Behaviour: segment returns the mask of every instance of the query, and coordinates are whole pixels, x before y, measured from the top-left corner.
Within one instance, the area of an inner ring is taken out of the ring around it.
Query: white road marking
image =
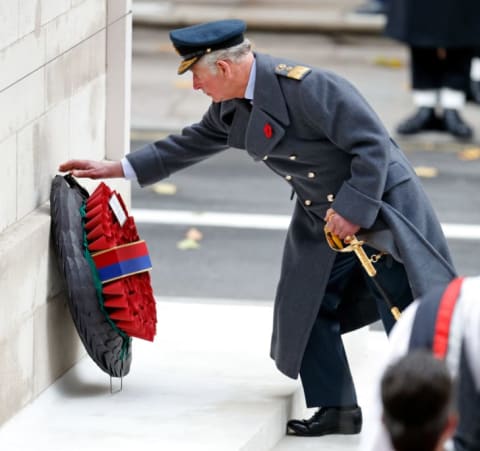
[[[468,224],[442,223],[441,225],[445,235],[447,239],[470,240],[480,240],[480,225]]]
[[[176,296],[164,296],[156,295],[155,299],[157,303],[166,303],[179,305],[179,303],[188,304],[218,304],[230,306],[233,305],[244,306],[267,307],[271,307],[273,300],[257,299],[249,299],[241,298],[243,299],[228,298],[198,297]]]
[[[132,209],[131,213],[137,223],[142,224],[159,224],[184,225],[259,229],[268,230],[286,230],[290,222],[290,215],[249,214],[237,213],[203,212],[170,210]],[[470,224],[443,223],[442,227],[447,239],[464,240],[480,240],[480,225]]]
[[[272,215],[210,212],[203,212],[168,210],[132,209],[131,213],[134,218],[136,223],[185,225],[243,228],[275,230],[287,230],[291,218],[287,215]]]

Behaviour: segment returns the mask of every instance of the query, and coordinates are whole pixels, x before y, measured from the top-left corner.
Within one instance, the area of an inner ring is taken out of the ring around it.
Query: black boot
[[[470,96],[473,101],[480,104],[480,81],[475,80],[471,80],[470,85]]]
[[[436,130],[442,129],[440,128],[441,122],[436,116],[434,108],[426,107],[420,107],[415,114],[414,114],[401,123],[397,128],[397,133],[405,135],[415,134],[423,131]]]
[[[456,137],[462,139],[470,139],[473,135],[473,131],[471,127],[467,125],[460,115],[457,109],[444,109],[444,115],[443,119],[445,128],[446,131]]]
[[[331,434],[356,434],[360,433],[362,425],[362,413],[360,407],[357,406],[353,407],[321,407],[309,420],[290,420],[287,424],[287,434],[301,436],[319,436]]]

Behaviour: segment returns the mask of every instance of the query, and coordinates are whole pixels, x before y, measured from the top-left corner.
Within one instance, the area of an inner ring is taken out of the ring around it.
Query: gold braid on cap
[[[186,59],[181,62],[177,71],[178,75],[180,75],[187,71],[191,66],[197,62],[200,58],[199,56],[194,56],[194,57],[187,59]]]

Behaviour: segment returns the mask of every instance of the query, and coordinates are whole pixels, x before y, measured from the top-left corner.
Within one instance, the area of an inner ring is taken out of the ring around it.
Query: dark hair
[[[396,451],[430,451],[434,450],[446,425],[452,406],[453,383],[445,362],[437,359],[429,352],[425,350],[415,350],[403,357],[387,368],[382,378],[381,385],[381,395],[383,407],[383,421]]]

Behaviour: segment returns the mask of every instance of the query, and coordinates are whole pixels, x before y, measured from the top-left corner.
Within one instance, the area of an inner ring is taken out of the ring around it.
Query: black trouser
[[[443,58],[436,48],[422,47],[411,47],[411,68],[412,86],[414,90],[434,90],[442,88],[448,88],[459,91],[466,92],[469,83],[470,65],[474,50],[473,48],[452,48],[446,49]]]
[[[307,407],[351,406],[357,404],[355,389],[340,332],[340,325],[336,313],[339,304],[353,273],[358,271],[362,271],[362,277],[372,294],[372,302],[376,302],[380,316],[388,334],[395,321],[385,302],[381,297],[370,278],[364,271],[353,253],[339,253],[336,258],[318,316],[314,324],[303,358],[300,371],[300,375],[305,395]],[[378,273],[377,277],[381,285],[388,293],[393,303],[401,308],[409,304],[413,298],[403,265],[393,260],[389,255],[381,258],[375,265]],[[375,252],[371,249],[365,247],[370,254]]]

